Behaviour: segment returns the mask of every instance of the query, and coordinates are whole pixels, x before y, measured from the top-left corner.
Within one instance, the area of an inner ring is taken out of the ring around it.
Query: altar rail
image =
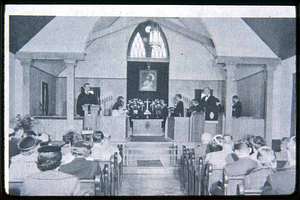
[[[67,118],[62,116],[36,116],[35,119],[34,131],[38,133],[42,133],[44,132],[49,134],[51,138],[51,140],[62,140],[62,137],[66,132],[68,130],[67,125]],[[72,130],[77,131],[75,132],[81,133],[83,122],[83,117],[75,117],[75,118],[74,122],[72,126]]]

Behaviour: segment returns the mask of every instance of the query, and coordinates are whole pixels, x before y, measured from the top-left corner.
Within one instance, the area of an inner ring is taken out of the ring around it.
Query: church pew
[[[188,168],[187,166],[188,172],[188,194],[191,195],[195,195],[195,156],[194,149],[189,150],[191,151],[189,155],[188,164]]]
[[[120,156],[121,154],[121,159],[122,159],[119,165],[119,177],[120,185],[123,179],[123,158],[124,160],[123,155],[123,146],[124,145],[120,144],[118,145],[117,145],[119,150]]]
[[[174,156],[174,166],[178,166],[178,145],[175,145],[174,148],[174,152],[173,150]]]
[[[187,190],[188,192],[188,179],[189,175],[188,166],[188,161],[190,153],[190,149],[187,149],[186,151],[186,155],[184,156],[183,167],[183,186],[186,192]]]
[[[184,162],[185,158],[184,158],[186,155],[186,147],[184,144],[182,147],[182,154],[180,160],[180,167],[179,172],[180,182],[183,186],[184,184],[183,180],[184,178],[183,179],[184,175]]]
[[[225,170],[223,170],[222,185],[222,189],[224,193],[224,195],[236,195],[237,191],[237,186],[238,184],[242,184],[244,181],[244,176],[231,177],[227,174]]]
[[[223,169],[219,168],[213,168],[212,164],[210,163],[208,163],[204,165],[205,170],[204,168],[203,185],[203,194],[205,195],[209,195],[211,194],[211,190],[213,186],[217,184],[222,178],[222,175]]]
[[[101,174],[97,175],[96,175],[94,179],[81,179],[79,180],[80,184],[80,189],[82,192],[82,196],[100,196],[104,195],[104,190],[103,192],[101,188],[104,186],[102,186],[103,182],[101,179],[102,178]],[[9,195],[16,196],[20,196],[22,187],[23,181],[9,181]]]
[[[196,160],[194,161],[199,160],[198,164],[198,166],[195,161],[195,164],[195,169],[194,167],[195,175],[195,195],[198,196],[203,195],[203,186],[202,182],[203,184],[204,170],[204,160],[201,156],[200,158],[196,158],[194,159]]]
[[[120,187],[121,182],[120,179],[120,170],[124,170],[119,167],[123,168],[122,163],[118,163],[118,152],[116,152],[111,156],[110,160],[102,161],[104,160],[94,160],[98,162],[100,166],[104,166],[104,172],[105,170],[104,176],[106,175],[108,177],[104,177],[105,180],[105,195],[108,196],[112,196],[116,195],[117,192]]]
[[[238,184],[237,187],[237,193],[235,194],[240,195],[252,195],[250,196],[255,195],[261,195],[262,191],[263,190],[251,189],[245,189],[244,183],[242,184]]]

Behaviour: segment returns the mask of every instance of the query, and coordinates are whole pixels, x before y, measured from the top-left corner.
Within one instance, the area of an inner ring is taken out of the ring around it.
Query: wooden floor
[[[178,178],[173,175],[164,175],[160,174],[152,175],[148,174],[144,175],[142,174],[139,174],[135,175],[124,175],[124,179],[123,180],[122,185],[119,191],[118,196],[166,196],[182,195],[185,195],[183,189],[180,185],[180,183],[179,178]]]

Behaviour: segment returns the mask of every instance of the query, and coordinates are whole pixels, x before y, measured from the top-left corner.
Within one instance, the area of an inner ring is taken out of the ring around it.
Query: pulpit
[[[100,108],[99,105],[89,104],[83,104],[82,107],[84,112],[83,129],[84,130],[97,130],[97,120],[98,112]]]

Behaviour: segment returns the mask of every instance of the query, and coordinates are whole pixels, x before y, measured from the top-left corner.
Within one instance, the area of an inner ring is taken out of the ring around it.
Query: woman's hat
[[[40,153],[56,152],[60,152],[61,150],[62,149],[58,146],[55,145],[51,146],[44,146],[40,147],[37,151]]]
[[[37,140],[31,136],[28,136],[20,140],[20,142],[18,144],[18,149],[21,151],[28,151],[32,149],[37,146]]]

